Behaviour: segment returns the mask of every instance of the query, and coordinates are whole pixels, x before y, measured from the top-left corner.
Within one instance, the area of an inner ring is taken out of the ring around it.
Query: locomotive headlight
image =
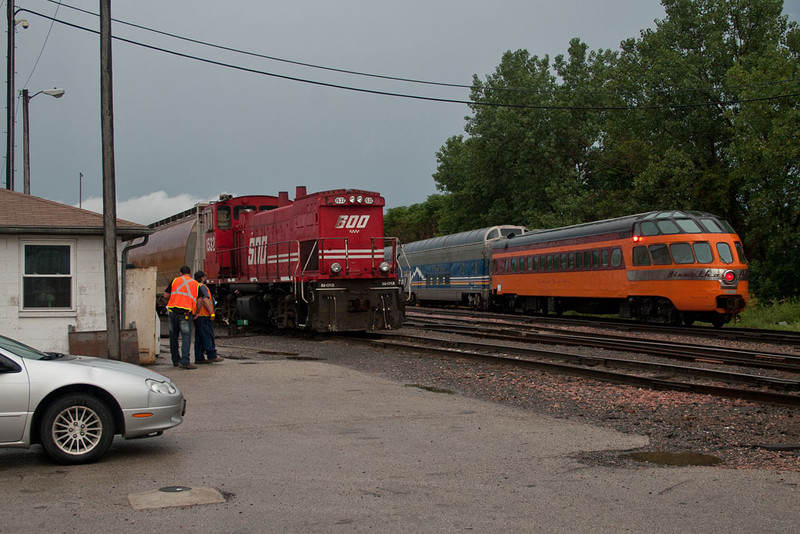
[[[382,262],[379,266],[379,270],[383,273],[388,273],[390,270],[390,264],[387,262]]]
[[[725,284],[731,284],[735,282],[736,278],[736,276],[735,272],[731,270],[728,270],[723,273],[722,279]]]
[[[333,263],[330,267],[330,271],[334,274],[339,274],[337,273],[341,272],[342,268],[341,264],[337,263]]]

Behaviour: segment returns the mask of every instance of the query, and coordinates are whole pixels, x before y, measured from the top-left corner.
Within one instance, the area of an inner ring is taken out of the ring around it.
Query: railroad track
[[[608,336],[575,334],[544,334],[521,330],[518,323],[515,329],[496,317],[486,321],[491,325],[459,324],[449,316],[446,321],[429,317],[424,318],[414,317],[407,325],[411,327],[394,333],[372,334],[360,336],[339,336],[344,339],[369,343],[381,347],[434,353],[448,357],[467,358],[478,361],[580,376],[598,380],[656,389],[667,389],[800,407],[800,357],[786,354],[754,352]],[[607,355],[589,355],[566,351],[562,348],[542,348],[525,346],[535,344],[600,347],[614,352]],[[684,365],[620,356],[620,352],[644,353],[689,362]],[[761,375],[722,369],[726,365],[759,368]],[[438,338],[443,332],[468,338],[476,336],[491,342]],[[763,369],[775,370],[780,376],[765,375]]]
[[[679,327],[644,323],[629,320],[591,317],[569,317],[516,315],[481,312],[463,309],[414,307],[406,310],[407,318],[411,319],[429,316],[450,316],[461,317],[468,316],[475,319],[488,320],[493,319],[511,321],[537,326],[539,328],[549,328],[559,330],[564,327],[588,327],[609,329],[621,332],[635,332],[680,335],[754,343],[766,343],[793,346],[800,346],[800,332],[730,327],[726,326],[720,329],[704,326]]]
[[[553,345],[586,346],[605,349],[639,353],[688,361],[694,361],[712,364],[727,364],[800,373],[800,356],[791,354],[680,343],[669,341],[649,340],[610,334],[569,332],[558,329],[547,329],[522,327],[517,323],[495,320],[488,322],[477,322],[471,319],[460,319],[449,316],[444,323],[441,319],[427,318],[406,321],[408,326],[443,332],[456,332],[464,335],[511,341],[520,341]]]

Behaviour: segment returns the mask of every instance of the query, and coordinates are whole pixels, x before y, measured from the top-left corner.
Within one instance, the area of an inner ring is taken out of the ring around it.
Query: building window
[[[64,310],[73,308],[73,246],[69,243],[23,243],[22,307],[24,310],[37,309],[55,309]]]

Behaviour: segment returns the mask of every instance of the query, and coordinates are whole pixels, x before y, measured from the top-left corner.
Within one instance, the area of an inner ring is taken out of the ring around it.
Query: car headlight
[[[159,381],[151,379],[146,379],[146,383],[148,387],[152,392],[162,394],[168,395],[172,395],[176,393],[177,389],[172,383],[163,381]]]
[[[387,262],[382,262],[379,266],[379,270],[383,273],[388,273],[390,270],[390,264]]]
[[[335,274],[341,272],[342,268],[341,264],[337,263],[333,263],[330,267],[331,272]]]

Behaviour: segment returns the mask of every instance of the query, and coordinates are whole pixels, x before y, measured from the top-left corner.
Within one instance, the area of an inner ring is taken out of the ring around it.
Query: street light
[[[30,165],[29,120],[29,115],[28,108],[30,100],[42,93],[56,98],[60,98],[65,94],[65,90],[60,88],[39,91],[30,96],[27,89],[21,90],[23,109],[23,145],[24,167],[24,194],[30,194]]]

